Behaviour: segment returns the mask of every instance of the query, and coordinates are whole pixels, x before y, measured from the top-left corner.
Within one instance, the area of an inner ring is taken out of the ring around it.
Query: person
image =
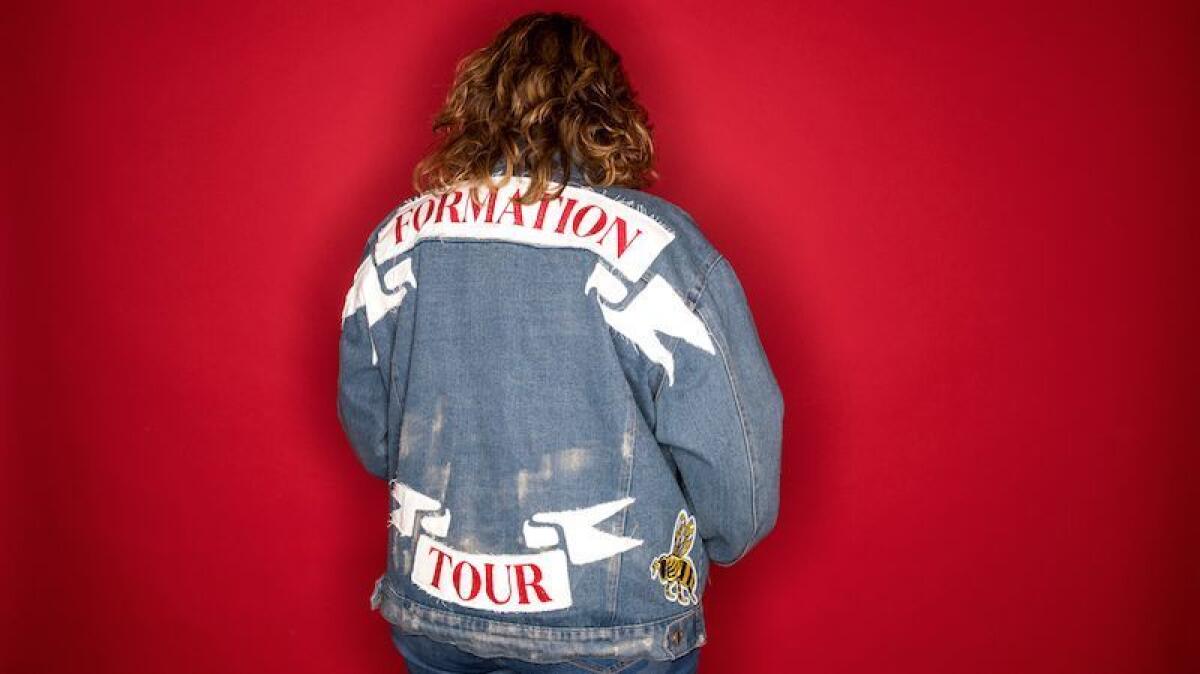
[[[656,177],[651,126],[614,50],[577,15],[538,12],[520,17],[460,62],[444,107],[433,122],[440,141],[414,170],[414,192],[371,230],[342,309],[336,413],[362,466],[389,485],[388,563],[372,589],[371,604],[389,622],[394,642],[412,672],[489,671],[552,672],[580,671],[694,672],[706,635],[702,602],[711,564],[734,565],[771,531],[777,521],[783,402],[737,274],[683,209],[643,190]]]

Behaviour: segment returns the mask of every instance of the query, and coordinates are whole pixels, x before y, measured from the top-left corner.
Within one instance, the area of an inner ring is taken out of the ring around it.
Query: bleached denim
[[[568,184],[603,201],[612,226],[618,212],[669,239],[644,270],[605,259],[588,249],[524,243],[481,235],[423,237],[400,255],[389,252],[419,196],[402,204],[371,231],[343,311],[336,414],[362,466],[388,483],[391,513],[379,521],[388,533],[387,567],[371,592],[371,606],[405,632],[425,635],[483,657],[510,657],[532,662],[563,662],[583,657],[674,659],[706,642],[702,598],[710,564],[733,565],[773,529],[778,511],[783,400],[736,273],[681,208],[643,191],[615,187],[590,187],[573,177]],[[649,233],[628,243],[627,256],[653,240]],[[611,247],[623,233],[613,228],[598,245]],[[525,206],[525,236],[538,209]]]

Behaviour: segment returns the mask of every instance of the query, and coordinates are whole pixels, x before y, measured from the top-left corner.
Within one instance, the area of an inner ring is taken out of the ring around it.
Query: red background
[[[652,190],[687,208],[739,271],[787,401],[782,515],[777,530],[741,565],[714,572],[707,598],[711,645],[704,647],[704,672],[1196,672],[1197,551],[1195,517],[1195,311],[1196,11],[1149,3],[776,3],[617,3],[573,5],[620,51],[656,125],[662,179]],[[334,406],[338,313],[367,233],[402,198],[455,63],[531,3],[191,3],[46,3],[6,12],[4,398],[2,670],[57,672],[387,672],[401,667],[367,595],[385,560],[386,491],[357,464],[337,425]]]

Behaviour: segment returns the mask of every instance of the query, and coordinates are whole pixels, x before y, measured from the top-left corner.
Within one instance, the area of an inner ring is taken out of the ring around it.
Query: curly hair
[[[651,124],[623,70],[620,56],[577,15],[538,12],[522,15],[496,35],[490,44],[474,51],[458,62],[452,87],[432,126],[439,140],[413,171],[413,186],[420,192],[444,193],[463,183],[501,187],[520,169],[529,174],[530,186],[519,202],[528,205],[546,196],[556,166],[562,179],[554,197],[559,196],[577,166],[586,184],[644,187],[656,179]],[[498,186],[490,177],[502,159],[506,167]],[[472,188],[471,200],[479,202]]]

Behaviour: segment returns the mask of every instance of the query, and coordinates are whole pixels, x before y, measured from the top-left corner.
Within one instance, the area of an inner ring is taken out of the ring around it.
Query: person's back
[[[532,663],[568,662],[586,658],[673,660],[705,643],[701,599],[710,563],[732,564],[769,532],[776,519],[783,403],[733,268],[681,209],[640,189],[652,170],[648,127],[613,53],[578,20],[560,15],[533,15],[519,20],[463,65],[437,129],[450,131],[444,145],[417,168],[417,192],[372,230],[343,310],[337,410],[346,434],[366,469],[388,482],[391,495],[388,566],[374,589],[371,602],[395,627],[397,644],[414,669],[424,659],[499,658]],[[474,189],[482,176],[502,176],[499,187]]]

